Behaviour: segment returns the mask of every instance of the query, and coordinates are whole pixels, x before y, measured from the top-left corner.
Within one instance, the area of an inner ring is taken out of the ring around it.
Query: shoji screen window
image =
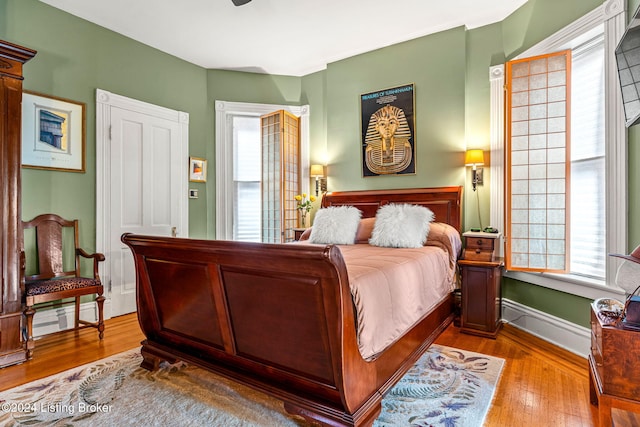
[[[293,228],[298,227],[297,203],[294,196],[300,192],[301,184],[300,161],[300,121],[297,116],[282,110],[261,117],[262,149],[262,242],[277,243],[292,241],[294,237]]]
[[[570,87],[571,51],[565,51],[556,53],[513,61],[506,63],[507,181],[507,198],[506,267],[510,270],[568,272],[569,248],[567,244],[569,233],[569,209],[570,167],[567,161],[570,157]]]

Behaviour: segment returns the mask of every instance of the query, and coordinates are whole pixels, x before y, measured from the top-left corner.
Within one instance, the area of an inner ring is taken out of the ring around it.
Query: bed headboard
[[[435,217],[434,221],[450,224],[459,231],[461,230],[461,201],[463,186],[452,186],[450,187],[418,188],[406,189],[380,190],[347,191],[326,193],[323,197],[321,205],[323,207],[347,205],[356,207],[361,210],[363,218],[374,217],[379,207],[389,203],[408,203],[427,207],[434,213]]]

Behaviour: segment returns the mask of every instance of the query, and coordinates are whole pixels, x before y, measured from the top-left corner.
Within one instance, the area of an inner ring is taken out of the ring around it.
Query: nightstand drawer
[[[475,237],[466,237],[466,249],[477,249],[481,251],[488,251],[492,252],[494,250],[495,240],[497,239],[491,238]]]
[[[463,251],[463,259],[469,260],[482,261],[494,261],[495,257],[493,250],[489,251],[482,250],[478,248],[474,249],[468,248]]]
[[[463,255],[463,259],[477,261],[483,261],[488,262],[495,261],[498,257],[497,251],[499,239],[499,234],[492,234],[477,232],[467,232],[462,235],[465,237],[465,241]]]

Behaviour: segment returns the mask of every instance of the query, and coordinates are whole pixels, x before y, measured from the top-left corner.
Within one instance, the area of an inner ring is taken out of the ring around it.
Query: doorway
[[[136,311],[136,279],[133,258],[129,250],[119,239],[124,232],[161,236],[188,237],[188,114],[117,95],[98,89],[96,95],[96,142],[97,148],[96,177],[97,193],[96,246],[98,251],[104,253],[106,259],[100,273],[107,298],[105,306],[105,318],[116,316]]]
[[[235,240],[249,240],[256,241],[261,234],[261,225],[252,226],[251,234],[247,232],[245,224],[249,220],[253,223],[260,220],[261,201],[259,176],[252,174],[237,174],[240,170],[237,163],[239,157],[248,162],[249,158],[244,158],[250,145],[256,154],[260,148],[260,116],[282,110],[299,118],[300,155],[300,192],[309,193],[309,106],[288,106],[269,104],[261,104],[221,101],[216,101],[216,205],[215,218],[217,239]],[[254,201],[247,206],[236,202],[238,190],[241,185],[254,193]],[[257,157],[252,167],[255,171],[261,164],[261,160]],[[242,205],[242,218],[237,209]],[[250,142],[244,142],[250,139],[248,135],[253,135]],[[243,182],[238,183],[239,176]],[[238,232],[241,224],[242,231]]]

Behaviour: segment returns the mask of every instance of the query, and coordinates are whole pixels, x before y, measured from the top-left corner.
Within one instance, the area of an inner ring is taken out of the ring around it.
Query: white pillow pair
[[[430,223],[434,217],[432,211],[422,206],[406,204],[388,204],[379,208],[377,212],[374,227],[369,243],[376,246],[406,248],[420,248],[425,242],[429,231]],[[333,244],[353,244],[355,239],[362,212],[353,206],[341,206],[322,209],[317,212],[309,240],[310,243]]]

